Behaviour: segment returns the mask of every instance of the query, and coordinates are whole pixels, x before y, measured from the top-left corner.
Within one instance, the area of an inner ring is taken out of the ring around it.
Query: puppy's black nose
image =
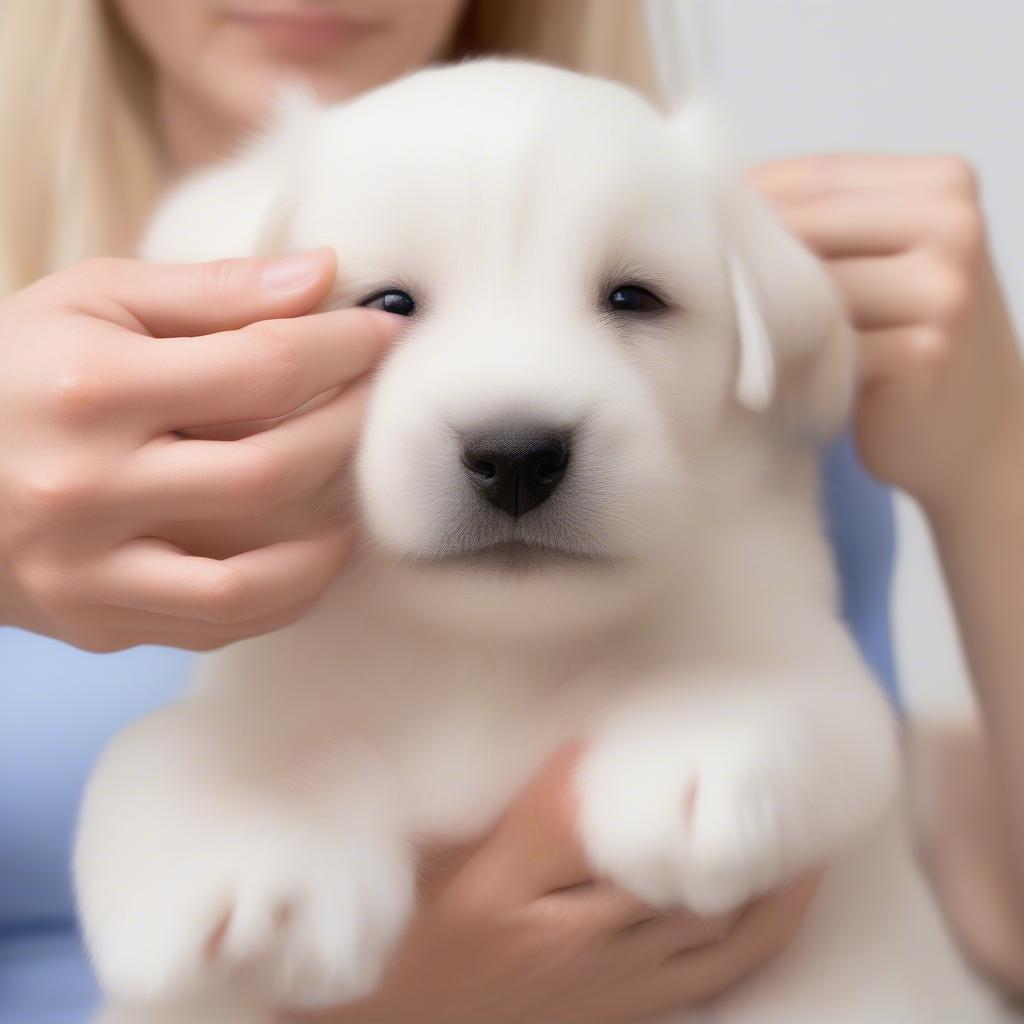
[[[567,471],[570,457],[570,431],[560,428],[519,428],[485,431],[464,437],[462,462],[472,482],[482,495],[493,504],[514,517],[520,516],[542,503],[555,491]]]

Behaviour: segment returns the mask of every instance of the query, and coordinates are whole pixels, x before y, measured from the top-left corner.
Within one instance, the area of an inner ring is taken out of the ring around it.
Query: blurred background
[[[691,0],[711,76],[734,116],[738,137],[750,161],[822,151],[886,151],[896,153],[956,153],[969,159],[979,171],[995,256],[1020,335],[1024,317],[1024,80],[1020,51],[1024,37],[1024,2],[1013,0]],[[939,714],[960,713],[972,704],[950,611],[940,582],[928,533],[917,510],[908,500],[898,500],[899,546],[893,609],[901,683],[910,709]]]

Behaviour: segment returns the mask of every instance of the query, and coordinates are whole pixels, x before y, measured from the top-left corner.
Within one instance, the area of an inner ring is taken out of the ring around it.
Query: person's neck
[[[246,132],[246,126],[217,113],[186,90],[164,80],[157,88],[157,111],[162,130],[166,166],[169,177],[174,178],[221,159],[233,152],[238,140]]]

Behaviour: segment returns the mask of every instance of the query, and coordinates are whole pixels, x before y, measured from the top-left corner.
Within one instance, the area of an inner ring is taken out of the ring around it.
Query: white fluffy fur
[[[190,180],[157,214],[145,253],[172,260],[252,253],[270,233],[290,248],[333,244],[342,270],[333,305],[350,305],[388,285],[413,293],[418,311],[377,375],[351,488],[360,502],[365,544],[320,605],[297,625],[206,657],[192,697],[131,727],[106,753],[87,794],[75,862],[83,922],[110,1005],[109,1024],[252,1024],[269,1019],[267,1000],[313,1005],[354,998],[372,989],[413,905],[416,839],[465,840],[487,828],[554,747],[574,736],[589,740],[578,778],[581,835],[594,868],[656,906],[723,912],[821,862],[834,863],[802,933],[784,957],[711,1007],[665,1019],[733,1024],[878,1024],[984,1020],[988,1001],[957,960],[913,867],[894,807],[898,769],[896,733],[887,704],[837,617],[834,575],[817,516],[816,444],[844,419],[852,383],[852,342],[822,268],[773,221],[717,151],[708,111],[693,109],[670,123],[621,87],[536,65],[485,62],[420,73],[339,108],[290,103],[278,126],[235,161]],[[471,498],[459,459],[457,431],[514,418],[579,424],[567,480],[546,504],[516,521]],[[773,347],[774,383],[766,410],[746,408],[735,392],[742,357],[728,261],[738,261]],[[660,317],[610,315],[601,303],[614,284],[649,281],[673,306]],[[459,555],[494,540],[554,545],[566,555],[519,570]]]

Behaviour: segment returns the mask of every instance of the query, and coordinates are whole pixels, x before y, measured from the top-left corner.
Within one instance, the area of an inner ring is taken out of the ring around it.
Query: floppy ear
[[[274,256],[285,253],[290,223],[313,120],[321,108],[312,93],[299,85],[290,85],[279,91],[266,129],[251,141],[236,158],[188,177],[162,201],[146,229],[138,253],[142,259],[185,262],[254,255]]]
[[[721,115],[708,103],[694,101],[677,117],[674,127],[684,148],[684,158],[695,168],[716,208],[735,325],[736,351],[736,401],[748,411],[770,415],[791,432],[811,440],[822,440],[840,429],[848,413],[855,380],[855,340],[836,289],[819,260],[785,229],[769,206],[743,179],[724,137]]]

